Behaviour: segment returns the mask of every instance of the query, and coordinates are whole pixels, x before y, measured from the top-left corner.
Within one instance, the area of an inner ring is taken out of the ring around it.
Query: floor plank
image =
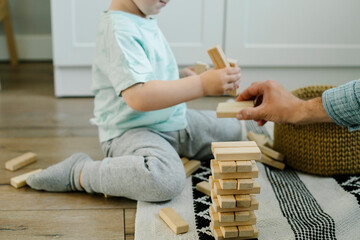
[[[58,193],[53,193],[41,191],[37,191],[27,187],[16,189],[8,185],[0,185],[0,216],[2,213],[1,211],[12,211],[19,210],[23,211],[36,210],[66,210],[75,209],[79,210],[92,209],[125,209],[129,208],[128,218],[126,222],[128,225],[129,233],[134,233],[134,225],[130,222],[135,220],[135,215],[132,215],[136,207],[136,201],[125,198],[116,198],[118,197],[106,198],[100,194],[90,194],[82,192]]]
[[[43,211],[0,211],[0,239],[14,240],[17,239],[37,240],[58,238],[61,239],[124,239],[124,230],[123,209],[103,209],[101,210],[65,210]]]
[[[99,160],[103,159],[103,154],[98,139],[95,137],[46,137],[44,138],[0,138],[0,149],[2,153],[0,156],[0,184],[9,184],[10,178],[38,168],[45,168],[63,160],[72,154],[78,152],[83,152],[89,155],[95,160]],[[30,151],[36,153],[38,156],[38,161],[30,165],[23,169],[13,172],[4,169],[5,162],[24,153]]]
[[[127,213],[127,219],[125,223],[125,210],[136,208],[136,201],[123,198],[105,198],[99,194],[90,194],[77,192],[69,193],[51,193],[33,190],[27,187],[15,189],[8,185],[10,178],[37,168],[45,168],[62,160],[76,152],[85,152],[95,159],[103,159],[103,154],[99,144],[96,126],[92,126],[88,120],[93,117],[93,98],[58,98],[54,97],[53,68],[51,61],[46,63],[21,63],[15,68],[0,62],[0,197],[0,239],[103,239],[134,239],[134,234],[125,235],[125,228],[129,233],[133,233],[134,222],[131,222],[133,210]],[[15,172],[5,171],[4,166],[5,162],[28,151],[32,151],[38,154],[37,162]]]
[[[135,223],[136,209],[125,209],[125,234],[128,235],[133,235],[135,232]]]
[[[135,238],[135,236],[133,235],[125,235],[125,239],[128,240],[134,240]]]

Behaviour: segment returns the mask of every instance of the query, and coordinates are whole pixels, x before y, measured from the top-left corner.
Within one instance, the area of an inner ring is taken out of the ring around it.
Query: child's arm
[[[205,96],[217,96],[222,95],[226,91],[234,89],[235,83],[241,79],[240,68],[236,67],[237,68],[227,68],[216,70],[210,70],[198,75],[188,77],[177,80],[170,81],[152,80],[142,84],[137,84],[130,87],[122,92],[122,96],[128,105],[135,110],[140,111],[148,111],[157,110],[173,106],[177,104]]]

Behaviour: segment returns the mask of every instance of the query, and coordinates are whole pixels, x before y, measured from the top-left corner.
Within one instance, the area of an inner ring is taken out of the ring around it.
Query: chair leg
[[[8,9],[8,5],[6,3],[5,5],[5,6],[7,9],[4,10],[8,12],[7,13],[3,20],[4,29],[7,41],[8,48],[11,64],[11,65],[16,66],[17,66],[18,62],[18,58],[16,48],[14,37],[12,29],[12,26],[10,17],[10,13]]]

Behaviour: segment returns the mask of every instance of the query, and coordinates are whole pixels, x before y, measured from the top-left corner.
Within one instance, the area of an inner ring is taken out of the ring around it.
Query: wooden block
[[[268,147],[264,146],[259,146],[260,151],[264,154],[265,154],[270,157],[277,160],[282,161],[284,160],[285,156],[282,154]]]
[[[265,154],[262,154],[261,159],[256,161],[258,161],[261,162],[265,164],[281,170],[283,170],[285,168],[285,164],[282,162],[281,162],[274,160]]]
[[[238,184],[237,180],[230,179],[224,180],[225,179],[220,179],[219,182],[222,189],[235,189],[233,190],[237,189],[238,185]]]
[[[217,199],[217,196],[213,190],[211,190],[211,200],[214,201],[212,200]]]
[[[229,63],[230,67],[237,67],[238,65],[238,60],[234,59],[227,59],[227,60]]]
[[[254,229],[252,225],[248,225],[250,226],[238,226],[239,236],[240,237],[250,237],[254,235]]]
[[[240,190],[248,190],[253,189],[254,185],[254,180],[252,179],[238,179],[237,182],[238,184],[237,189]]]
[[[211,188],[213,188],[213,186],[214,180],[212,176],[210,174],[209,179],[209,183]]]
[[[238,206],[235,208],[221,208],[219,204],[219,202],[217,198],[216,197],[215,199],[216,195],[212,196],[212,205],[213,209],[217,212],[226,212],[243,211],[248,211],[257,210],[259,206],[259,204],[257,200],[254,196],[251,196],[250,206],[248,207],[238,207]],[[213,194],[213,191],[212,192]]]
[[[260,186],[258,182],[256,181],[254,181],[254,186],[252,189],[246,190],[241,190],[235,189],[237,190],[227,189],[222,189],[219,182],[214,182],[214,187],[213,189],[216,195],[242,195],[255,194],[259,194],[260,192]]]
[[[219,161],[218,164],[219,164],[220,172],[223,173],[233,173],[237,172],[237,165],[235,161]]]
[[[230,238],[237,237],[239,233],[238,232],[238,228],[235,226],[232,226],[228,227],[220,227],[220,229],[224,238]]]
[[[196,62],[195,66],[194,67],[194,72],[199,75],[200,74],[208,70],[209,69],[209,65],[205,63],[201,62]]]
[[[218,213],[219,217],[219,221],[222,222],[234,222],[235,220],[234,212],[220,212]]]
[[[250,207],[251,205],[252,198],[250,197],[253,195],[235,195],[236,205],[239,208],[244,207],[242,208],[246,207]]]
[[[189,159],[185,157],[182,157],[181,160],[184,166],[187,162],[189,162]]]
[[[201,162],[197,160],[191,160],[184,165],[186,176],[187,177],[188,177],[193,173],[199,169],[201,165]]]
[[[211,149],[212,153],[214,153],[214,149],[217,148],[229,148],[246,147],[257,147],[257,146],[256,142],[252,141],[231,141],[227,142],[212,142],[211,145]]]
[[[240,237],[228,238],[224,238],[224,237],[220,229],[220,227],[214,227],[212,223],[210,223],[210,228],[212,232],[215,239],[218,240],[236,240],[253,239],[257,239],[258,237],[258,230],[254,225],[254,235],[250,237]]]
[[[233,96],[234,96],[234,97],[238,95],[238,88],[237,88],[230,90],[226,91],[226,95]]]
[[[257,178],[258,176],[258,169],[255,162],[252,165],[252,170],[251,172],[243,173],[221,173],[218,165],[215,160],[211,160],[210,162],[212,174],[213,179],[236,179],[253,178]]]
[[[161,209],[160,208],[159,215],[171,229],[175,234],[177,234],[184,233],[188,231],[189,226],[177,212],[175,212],[175,210],[170,207]]]
[[[251,161],[247,160],[243,161],[236,161],[236,171],[239,172],[251,172],[252,168],[252,164]],[[220,161],[223,162],[225,161]]]
[[[219,45],[217,45],[213,47],[208,49],[208,54],[210,57],[214,65],[215,69],[221,69],[227,67],[231,66],[230,65],[228,62],[222,49]]]
[[[209,182],[203,181],[197,184],[196,185],[196,190],[197,190],[209,196],[211,196],[211,187]]]
[[[235,217],[235,221],[239,222],[244,221],[249,221],[250,217],[250,211],[242,211],[240,212],[236,212],[234,213]],[[253,212],[252,213],[253,215]]]
[[[15,188],[20,188],[26,185],[26,179],[30,176],[34,174],[42,171],[42,169],[38,169],[33,171],[14,177],[10,179],[10,184]]]
[[[248,139],[252,141],[255,141],[256,142],[258,146],[262,146],[265,145],[270,146],[272,145],[270,141],[265,135],[261,134],[257,134],[251,131],[250,130],[247,134]]]
[[[35,153],[29,152],[22,155],[10,160],[5,163],[5,167],[7,170],[14,171],[26,166],[36,161],[37,160],[37,156]]]
[[[242,147],[240,148],[215,148],[214,153],[215,160],[222,161],[247,160],[259,160],[261,157],[261,152],[259,148],[257,147]]]
[[[250,107],[254,107],[254,105],[253,101],[242,101],[238,102],[233,102],[219,103],[216,110],[217,118],[235,118],[237,114],[241,109]]]
[[[221,208],[235,208],[236,206],[236,201],[234,195],[218,195],[217,193],[217,198],[219,202]]]
[[[223,51],[219,45],[218,45],[208,49],[208,53],[214,65],[215,69],[221,69],[226,67],[230,67],[230,64],[225,56],[224,52]],[[226,94],[232,96],[237,96],[237,89],[232,89],[234,90],[228,91],[227,90]],[[232,63],[231,62],[232,67],[238,66],[237,65],[237,61],[235,64],[234,59]]]
[[[256,217],[254,213],[250,213],[249,220],[250,221],[243,221],[235,222],[237,221],[231,222],[220,222],[219,219],[217,212],[215,212],[213,207],[211,206],[209,211],[211,220],[213,223],[214,227],[227,226],[241,226],[252,225],[256,224]]]

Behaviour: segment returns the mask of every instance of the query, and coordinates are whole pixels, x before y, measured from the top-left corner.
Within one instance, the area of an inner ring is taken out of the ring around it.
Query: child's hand
[[[183,78],[195,75],[197,74],[194,72],[194,68],[193,67],[189,67],[187,68],[181,69],[179,72],[180,78]]]
[[[204,95],[216,96],[223,95],[226,91],[230,91],[234,89],[239,85],[241,78],[241,73],[240,75],[241,69],[238,67],[229,67],[227,68],[214,70],[214,69],[209,70],[199,75],[201,80],[204,93]]]

